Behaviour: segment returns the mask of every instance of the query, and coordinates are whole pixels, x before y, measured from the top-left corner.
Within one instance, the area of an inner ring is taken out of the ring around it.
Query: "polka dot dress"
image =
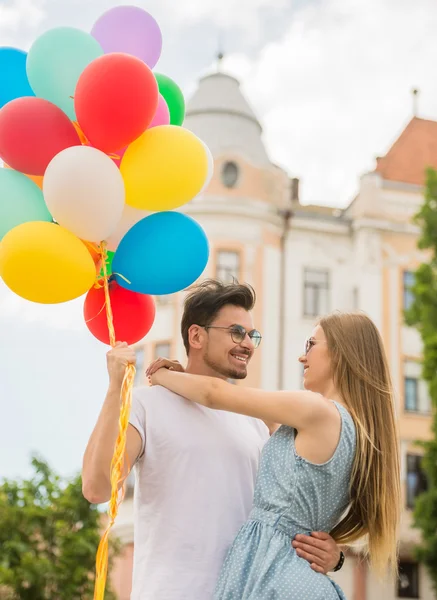
[[[330,531],[339,520],[349,503],[348,491],[356,444],[356,432],[352,418],[345,408],[336,403],[342,422],[340,440],[334,455],[327,463],[316,465],[300,457],[295,450],[295,429],[282,425],[265,445],[261,458],[255,492],[253,508],[248,520],[240,530],[227,556],[218,581],[214,599],[222,600],[346,600],[343,591],[328,576],[314,572],[307,561],[298,557],[291,543],[297,533],[308,534],[313,531]]]

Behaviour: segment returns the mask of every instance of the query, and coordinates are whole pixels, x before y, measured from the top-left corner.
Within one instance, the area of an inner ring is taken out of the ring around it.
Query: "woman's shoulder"
[[[356,434],[356,427],[354,419],[351,414],[349,410],[341,403],[337,401],[331,400],[332,405],[336,407],[340,416],[342,424],[342,429],[341,436],[350,441],[355,446]]]

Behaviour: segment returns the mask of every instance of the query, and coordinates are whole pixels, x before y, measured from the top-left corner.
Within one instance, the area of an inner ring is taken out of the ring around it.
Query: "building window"
[[[428,415],[431,411],[431,402],[427,382],[421,379],[421,363],[413,360],[408,360],[404,362],[404,407],[406,412],[411,412]]]
[[[416,498],[428,489],[428,485],[426,475],[421,467],[422,457],[418,455],[413,455],[407,454],[407,508],[412,509],[414,508]]]
[[[403,306],[404,310],[410,309],[414,301],[414,295],[412,291],[412,288],[415,282],[414,272],[410,271],[404,271],[403,276]]]
[[[418,379],[413,377],[405,377],[404,380],[405,407],[405,410],[411,412],[418,412],[418,405],[419,407],[418,398]]]
[[[232,251],[218,250],[216,257],[216,278],[224,283],[231,283],[235,280],[239,280],[240,270],[240,253],[236,251]]]
[[[304,274],[304,316],[311,317],[316,317],[325,314],[329,312],[329,274],[327,270],[313,269],[305,269]]]
[[[160,342],[155,344],[154,351],[154,359],[161,358],[170,358],[171,346],[170,342]]]
[[[134,385],[143,385],[144,383],[145,370],[144,367],[145,356],[145,352],[144,348],[137,348],[136,351],[136,371]]]
[[[399,565],[399,575],[397,587],[397,598],[419,598],[419,567],[417,563],[401,561]]]
[[[235,187],[238,181],[239,175],[239,169],[236,163],[231,161],[232,162],[226,162],[223,166],[221,175],[222,181],[225,187],[230,188]]]

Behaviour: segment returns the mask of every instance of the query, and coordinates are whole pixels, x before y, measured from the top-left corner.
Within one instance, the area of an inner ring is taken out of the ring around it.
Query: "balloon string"
[[[104,276],[102,277],[98,277],[95,282],[94,287],[97,289],[104,287],[104,282],[105,278]],[[129,280],[121,274],[117,272],[113,272],[112,275],[117,276],[124,280],[124,281],[130,285],[131,281]]]
[[[91,322],[93,320],[99,316],[102,313],[106,306],[106,302],[104,302],[100,310],[96,314],[85,321],[87,323]]]
[[[96,574],[94,594],[94,600],[104,600],[108,566],[109,535],[118,513],[118,508],[124,497],[126,475],[124,477],[126,438],[132,399],[132,390],[136,371],[134,365],[129,364],[126,368],[121,390],[121,404],[119,420],[119,431],[115,446],[110,470],[111,494],[108,510],[109,521],[100,541],[96,557]],[[107,255],[106,242],[101,242],[100,251],[102,257],[103,281],[109,335],[111,347],[115,346],[116,340],[110,296],[106,261]]]
[[[89,146],[90,144],[88,139],[84,133],[78,122],[79,121],[73,121],[73,123],[76,129],[80,139],[82,145],[86,145]],[[119,160],[121,159],[121,155],[114,153],[110,153],[106,155],[112,159]],[[74,100],[74,96],[70,96],[70,98]]]
[[[79,124],[78,121],[73,121],[73,123],[78,133],[80,141],[81,141],[82,145],[90,145],[89,142],[88,138],[87,138]],[[74,98],[72,97],[70,96],[70,98]]]

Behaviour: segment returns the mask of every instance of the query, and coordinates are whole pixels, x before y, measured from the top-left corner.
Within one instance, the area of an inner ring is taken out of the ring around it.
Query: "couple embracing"
[[[397,565],[397,531],[400,509],[399,461],[392,385],[381,338],[375,324],[364,314],[337,313],[323,317],[317,323],[299,359],[304,368],[304,390],[272,392],[238,386],[227,381],[245,379],[251,358],[261,342],[261,334],[254,326],[251,313],[255,303],[255,292],[249,285],[208,280],[191,291],[185,301],[181,332],[188,359],[185,370],[178,362],[159,358],[146,370],[151,386],[135,388],[126,445],[127,465],[134,465],[136,481],[134,503],[134,563],[132,600],[344,600],[343,590],[326,575],[342,567],[344,556],[338,546],[366,537],[371,563],[381,571]],[[108,353],[109,389],[83,459],[83,488],[86,499],[97,504],[110,498],[110,465],[118,428],[121,386],[126,365],[135,362],[135,351],[122,342]]]

